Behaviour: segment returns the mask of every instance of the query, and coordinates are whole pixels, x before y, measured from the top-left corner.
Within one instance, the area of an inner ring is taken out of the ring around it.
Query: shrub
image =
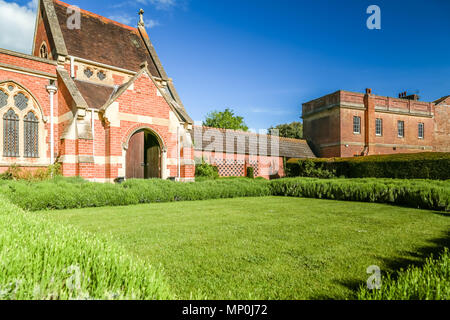
[[[247,167],[247,171],[246,175],[248,179],[249,178],[254,179],[255,178],[254,175],[254,168],[252,167]]]
[[[16,181],[4,181],[0,183],[0,192],[7,196],[11,201],[22,208],[30,211],[77,208],[111,206],[123,206],[144,203],[199,200],[240,197],[263,196],[269,196],[271,193],[268,181],[257,179],[252,180],[244,178],[209,180],[192,183],[183,183],[157,179],[147,180],[129,180],[119,185],[94,183],[75,179],[61,178],[38,182]]]
[[[161,272],[153,268],[146,262],[127,256],[121,248],[111,239],[95,237],[68,226],[64,226],[50,221],[43,215],[37,215],[25,212],[8,202],[4,197],[0,196],[0,283],[0,299],[36,300],[99,299],[174,299],[162,278]]]
[[[113,206],[122,206],[146,203],[200,200],[241,197],[278,196],[286,196],[353,201],[386,203],[418,208],[445,211],[450,211],[450,181],[377,179],[373,178],[359,179],[341,179],[291,178],[268,181],[262,178],[251,179],[239,177],[225,178],[213,180],[209,179],[192,183],[184,183],[158,179],[146,180],[128,180],[121,184],[103,184],[89,182],[79,178],[68,178],[58,177],[54,179],[39,182],[17,181],[0,181],[0,193],[6,196],[15,204],[30,211],[94,207]]]
[[[381,288],[378,290],[369,290],[365,287],[361,287],[358,297],[361,300],[450,300],[450,254],[447,247],[439,259],[428,258],[424,266],[420,268],[413,266],[407,269],[406,271],[402,270],[397,274],[390,274],[384,279],[382,279]]]
[[[446,180],[450,179],[450,153],[419,153],[415,154],[382,155],[362,157],[302,160],[294,159],[289,160],[287,164],[289,176],[302,176],[303,169],[307,163],[314,162],[315,167],[334,172],[338,176],[343,176],[349,178],[364,178],[368,177],[383,178],[414,179],[425,179]]]
[[[212,179],[216,179],[219,178],[218,168],[203,161],[202,164],[200,164],[196,165],[195,175],[196,177],[200,177]]]
[[[364,202],[372,202],[402,205],[410,207],[443,211],[450,211],[450,181],[437,183],[433,181],[419,180],[366,179],[333,179],[325,180],[309,178],[289,178],[273,181],[270,183],[273,195],[282,196],[301,197]]]
[[[310,159],[304,159],[306,160],[302,160],[298,161],[298,176],[305,177],[311,177],[322,178],[327,179],[335,177],[335,170],[329,170],[323,169],[323,166],[318,164]]]
[[[45,168],[41,168],[34,170],[21,169],[18,165],[12,165],[8,168],[6,172],[0,175],[0,180],[15,180],[38,181],[42,181],[47,180],[51,178],[56,177],[61,175],[61,166],[59,163],[52,165]]]

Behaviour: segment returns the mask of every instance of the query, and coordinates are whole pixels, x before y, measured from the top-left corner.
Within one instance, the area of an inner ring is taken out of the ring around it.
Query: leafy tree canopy
[[[303,124],[300,122],[293,122],[289,124],[281,124],[274,127],[269,128],[269,132],[274,129],[278,129],[279,131],[279,136],[281,137],[299,139],[303,139]]]
[[[235,115],[233,110],[226,108],[224,112],[214,111],[207,115],[205,120],[203,123],[204,126],[217,128],[239,130],[248,131],[248,127],[245,123],[243,117]]]

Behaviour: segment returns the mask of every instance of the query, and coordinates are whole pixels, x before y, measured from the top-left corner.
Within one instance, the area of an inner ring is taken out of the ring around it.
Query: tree
[[[237,130],[248,131],[248,127],[245,123],[243,117],[237,116],[235,115],[233,110],[227,108],[222,112],[216,111],[210,112],[212,113],[207,114],[205,121],[203,122],[203,126],[211,127],[215,128],[230,129]]]
[[[273,127],[269,128],[269,132],[274,129],[278,129],[279,131],[279,136],[281,137],[299,139],[303,139],[303,124],[300,122],[293,122],[289,124],[282,124],[275,127]]]

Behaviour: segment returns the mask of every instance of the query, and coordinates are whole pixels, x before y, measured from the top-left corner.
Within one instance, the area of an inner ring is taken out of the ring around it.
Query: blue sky
[[[273,125],[300,120],[301,104],[340,89],[362,92],[369,86],[377,95],[397,96],[400,91],[418,92],[423,101],[432,101],[450,93],[450,18],[450,0],[411,1],[347,0],[333,1],[269,0],[163,0],[111,1],[73,0],[69,2],[89,11],[135,26],[138,20],[137,12],[140,7],[145,9],[145,17],[150,37],[167,72],[173,79],[186,108],[194,120],[203,120],[206,112],[231,108],[244,117],[248,125],[254,129],[263,129]],[[381,30],[370,30],[366,27],[367,7],[374,4],[381,8]],[[0,7],[16,2],[23,9],[34,10],[29,1],[0,1]],[[0,32],[0,48],[4,43]]]

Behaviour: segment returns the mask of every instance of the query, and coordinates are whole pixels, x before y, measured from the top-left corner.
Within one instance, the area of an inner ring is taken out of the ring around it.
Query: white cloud
[[[250,112],[260,114],[270,114],[279,116],[284,115],[289,115],[294,113],[291,111],[280,108],[252,108],[251,107]]]
[[[141,4],[146,5],[150,4],[154,6],[156,9],[161,10],[166,10],[170,9],[176,5],[178,1],[174,0],[137,0],[136,2],[140,3]]]
[[[145,6],[152,5],[155,9],[160,10],[169,10],[177,6],[182,5],[180,6],[185,6],[185,2],[188,0],[137,0],[131,1],[127,0],[122,2],[117,3],[110,6],[112,8],[120,8],[127,7],[131,5],[136,6],[136,3]]]
[[[133,16],[126,14],[123,14],[119,15],[109,15],[108,18],[110,19],[126,25],[136,27],[139,20],[139,18],[136,14],[136,16]],[[153,28],[160,25],[160,24],[157,20],[149,19],[145,19],[144,17],[144,22],[146,27],[149,28]]]
[[[117,22],[127,25],[131,25],[135,19],[137,21],[136,17],[132,17],[129,15],[109,15],[108,18]]]
[[[30,54],[31,52],[33,40],[36,15],[37,0],[32,0],[25,5],[21,6],[14,2],[7,2],[0,0],[0,48],[2,48],[14,51]]]

